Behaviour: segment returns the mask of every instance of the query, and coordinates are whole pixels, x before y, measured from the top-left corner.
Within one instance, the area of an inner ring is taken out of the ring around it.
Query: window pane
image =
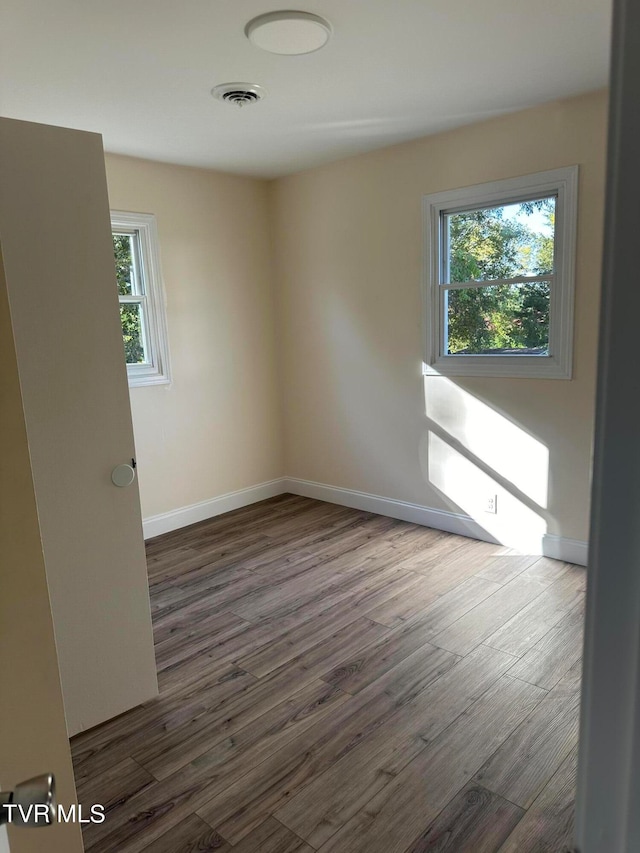
[[[125,353],[127,364],[138,364],[147,362],[144,345],[144,335],[142,309],[140,303],[120,303],[120,312]]]
[[[140,259],[139,236],[137,232],[131,233],[112,232],[118,292],[121,295],[144,295],[145,291],[142,275]]]
[[[526,202],[444,215],[445,233],[447,237],[449,282],[479,281],[551,274],[553,270],[554,256],[554,236],[556,197],[549,197]]]
[[[133,235],[121,234],[113,233],[113,239],[116,273],[118,292],[121,295],[130,295],[134,292],[133,287],[134,278],[133,255],[133,250],[132,245],[133,239]]]
[[[452,289],[446,292],[447,354],[497,354],[520,355],[548,355],[549,335],[550,282],[531,282],[526,284],[490,285],[485,287]]]

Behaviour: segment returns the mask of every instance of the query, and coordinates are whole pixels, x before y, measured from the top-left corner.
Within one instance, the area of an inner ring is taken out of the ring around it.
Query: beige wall
[[[46,772],[55,773],[60,801],[67,807],[76,800],[71,758],[67,736],[50,605],[13,339],[2,260],[0,256],[0,447],[0,618],[0,647],[2,651],[2,685],[0,693],[0,787],[8,791],[17,783]],[[36,853],[44,848],[51,853],[78,853],[83,850],[79,824],[58,825],[45,830],[12,832],[12,853]]]
[[[598,92],[349,159],[269,183],[212,172],[107,155],[107,170],[111,208],[156,213],[166,291],[173,384],[131,390],[144,518],[164,513],[285,475],[470,515],[489,533],[524,548],[546,532],[586,541],[592,428],[603,199],[606,97]],[[574,164],[580,164],[580,186],[574,369],[573,381],[423,378],[421,372],[421,197],[427,193]],[[492,518],[483,511],[487,494],[499,494],[499,514]]]
[[[276,181],[272,187],[284,394],[286,475],[471,515],[489,532],[513,544],[546,532],[586,541],[587,529],[603,211],[606,99],[602,92],[533,109],[349,159]],[[424,194],[578,163],[580,168],[574,372],[574,381],[422,378],[421,371],[421,198]],[[499,494],[499,514],[493,518],[483,511],[487,492]]]
[[[279,394],[277,381],[267,185],[264,181],[110,155],[106,159],[111,209],[151,213],[157,216],[162,267],[166,293],[172,384],[130,389],[139,468],[142,509],[144,519],[283,476]]]

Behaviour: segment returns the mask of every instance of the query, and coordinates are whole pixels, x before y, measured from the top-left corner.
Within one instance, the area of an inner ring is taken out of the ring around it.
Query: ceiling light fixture
[[[264,50],[281,55],[297,55],[311,53],[323,47],[328,41],[332,32],[329,22],[314,14],[298,11],[277,11],[261,15],[251,20],[245,27],[245,35],[256,46]]]

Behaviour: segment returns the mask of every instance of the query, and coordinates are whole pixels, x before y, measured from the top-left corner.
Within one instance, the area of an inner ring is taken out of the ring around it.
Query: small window
[[[161,279],[156,222],[154,215],[111,211],[111,218],[116,274],[125,357],[130,387],[170,382],[164,296],[164,291]]]
[[[571,378],[575,239],[577,198],[577,166],[431,195],[424,197],[425,255],[425,374],[450,375],[518,376],[536,378]]]

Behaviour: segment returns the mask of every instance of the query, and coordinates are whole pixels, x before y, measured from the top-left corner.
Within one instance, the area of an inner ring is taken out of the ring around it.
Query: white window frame
[[[424,269],[423,273],[424,327],[424,375],[509,377],[571,379],[572,373],[575,260],[577,211],[578,165],[554,170],[423,196]],[[543,278],[551,281],[549,348],[548,355],[488,354],[480,355],[450,354],[446,353],[445,280],[446,261],[442,222],[445,214],[528,201],[551,196],[556,196],[554,248],[554,274]]]
[[[143,295],[135,294],[130,297],[119,295],[119,303],[134,302],[141,305],[145,351],[149,354],[150,360],[142,364],[127,364],[129,387],[137,387],[149,385],[167,384],[171,382],[166,314],[166,300],[161,271],[156,217],[152,214],[137,213],[111,210],[111,232],[137,234],[139,251],[138,263],[134,275],[141,275]]]

